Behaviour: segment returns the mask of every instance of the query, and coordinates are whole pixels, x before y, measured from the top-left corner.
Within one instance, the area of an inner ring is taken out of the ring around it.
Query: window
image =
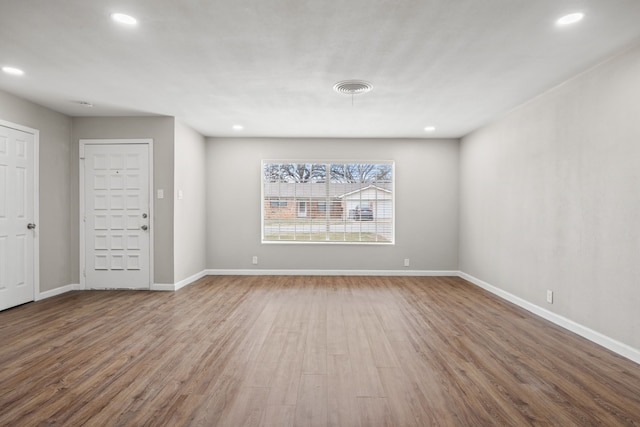
[[[279,200],[275,199],[277,200],[270,200],[269,203],[270,207],[273,208],[287,207],[288,203],[286,200]]]
[[[299,242],[334,243],[394,244],[394,165],[391,161],[346,163],[340,162],[306,162],[262,161],[262,243],[294,243]]]

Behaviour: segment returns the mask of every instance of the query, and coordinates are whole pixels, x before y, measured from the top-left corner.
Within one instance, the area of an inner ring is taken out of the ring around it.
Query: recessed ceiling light
[[[431,132],[436,130],[435,126],[426,126],[424,129],[425,132]]]
[[[112,15],[111,13],[111,18],[115,21],[119,23],[132,26],[137,24],[137,19],[132,16],[126,14],[120,13],[113,13]]]
[[[233,129],[237,131],[240,131],[244,129],[245,128],[241,125],[235,124],[237,125],[233,125]]]
[[[4,66],[1,70],[7,74],[19,76],[24,75],[24,71],[20,69],[14,67],[8,66]]]
[[[560,26],[570,25],[571,24],[576,23],[580,21],[584,18],[584,14],[582,13],[572,13],[559,18],[556,22],[556,24]]]

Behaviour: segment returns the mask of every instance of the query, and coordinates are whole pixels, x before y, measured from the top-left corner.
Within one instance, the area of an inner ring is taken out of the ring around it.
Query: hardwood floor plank
[[[362,425],[369,427],[395,427],[403,424],[397,424],[395,419],[393,420],[388,406],[386,398],[376,398],[358,397],[357,400]]]
[[[393,353],[392,347],[382,326],[372,306],[372,302],[386,293],[384,289],[376,288],[376,291],[368,294],[367,298],[359,308],[358,312],[361,323],[366,333],[368,339],[371,352],[376,367],[398,367],[398,363],[396,358]]]
[[[410,427],[414,426],[418,427],[426,425],[434,424],[437,420],[431,417],[423,415],[421,406],[419,400],[423,395],[418,394],[403,370],[399,368],[379,368],[380,377],[387,397],[386,401],[389,411],[392,415],[392,419],[395,424]]]
[[[344,293],[335,288],[335,284],[328,290],[327,299],[326,325],[327,333],[327,355],[348,354],[348,345],[343,310]],[[332,278],[332,282],[337,279]]]
[[[229,410],[222,415],[219,425],[238,426],[248,427],[253,426],[259,427],[260,423],[262,422],[263,414],[266,408],[266,399],[268,392],[268,388],[258,387],[243,387],[238,393],[233,403],[229,408]]]
[[[328,396],[327,379],[327,375],[314,375],[302,374],[295,414],[294,425],[302,427],[318,427],[327,425]]]
[[[326,374],[327,342],[326,344],[327,334],[327,317],[326,296],[323,292],[314,296],[307,304],[309,312],[309,320],[304,353],[302,372],[305,374]]]
[[[371,350],[369,340],[359,314],[360,305],[365,304],[357,301],[357,297],[353,296],[349,304],[349,309],[344,312],[347,331],[348,347],[356,394],[359,397],[384,397],[384,391],[379,378],[377,368]]]
[[[266,407],[264,415],[260,425],[262,427],[294,427],[295,410],[295,406],[289,405],[271,405]]]
[[[356,387],[351,367],[351,362],[348,355],[344,354],[328,355],[327,363],[328,375],[327,379],[328,383],[328,426],[336,427],[345,426],[352,426],[357,427],[361,425],[359,415]]]
[[[306,342],[306,333],[300,332],[289,332],[286,345],[279,362],[275,368],[272,379],[270,383],[270,390],[268,400],[268,405],[285,406],[294,406],[297,402],[299,386],[303,369],[303,359],[299,355],[304,353]]]

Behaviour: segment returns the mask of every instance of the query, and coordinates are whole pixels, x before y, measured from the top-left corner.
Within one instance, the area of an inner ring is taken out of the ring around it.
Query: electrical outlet
[[[405,267],[409,267],[410,265],[410,260],[411,259],[408,258],[404,259],[404,265]]]
[[[258,263],[258,258],[257,256],[253,256],[252,260],[252,264],[257,265]]]
[[[553,302],[553,291],[551,290],[547,290],[546,299],[548,303],[552,304]]]

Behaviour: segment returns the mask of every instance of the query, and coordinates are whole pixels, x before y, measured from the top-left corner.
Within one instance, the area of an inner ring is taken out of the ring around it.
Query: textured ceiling
[[[27,73],[19,78],[0,73],[0,88],[71,116],[172,115],[207,136],[320,137],[459,137],[501,116],[514,107],[640,41],[640,0],[263,0],[0,0],[0,64],[20,67]],[[361,79],[373,83],[373,92],[353,97],[333,92],[333,84],[344,79]],[[555,19],[576,10],[586,13],[585,20],[571,27],[557,28]],[[136,28],[125,28],[108,19],[112,12],[125,12],[140,19]],[[427,124],[438,127],[430,135],[423,131]],[[93,103],[93,108],[80,107],[78,100]],[[234,123],[245,126],[241,132],[232,130]]]

